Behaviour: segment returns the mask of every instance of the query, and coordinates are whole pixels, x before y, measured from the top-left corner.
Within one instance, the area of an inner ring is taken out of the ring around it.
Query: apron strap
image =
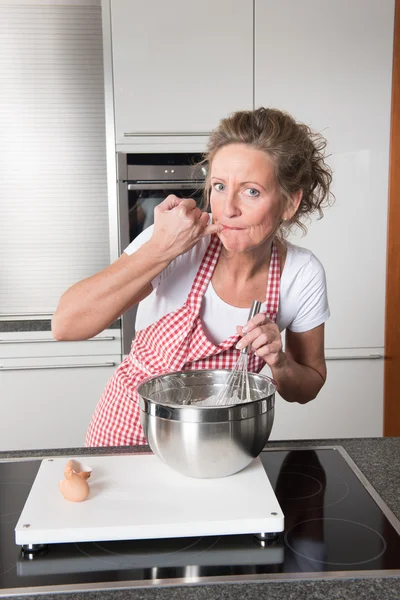
[[[213,235],[197,272],[187,299],[189,306],[193,309],[195,313],[199,314],[202,300],[208,285],[211,279],[221,251],[222,244],[217,235]]]
[[[265,313],[268,318],[275,323],[276,323],[279,307],[280,283],[280,260],[276,244],[273,241],[269,272],[265,305]]]

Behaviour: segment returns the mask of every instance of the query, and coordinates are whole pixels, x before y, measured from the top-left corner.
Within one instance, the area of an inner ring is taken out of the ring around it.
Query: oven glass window
[[[181,198],[194,198],[198,207],[204,207],[203,194],[203,187],[207,169],[206,165],[202,161],[203,155],[199,153],[174,153],[142,154],[134,154],[120,155],[125,163],[124,176],[119,180],[126,184],[128,192],[129,238],[131,243],[140,233],[154,223],[154,209],[169,195],[175,195]]]
[[[128,192],[129,220],[129,237],[131,242],[135,238],[145,229],[154,223],[154,208],[163,201],[168,195],[172,194],[184,198],[191,198],[195,200],[197,205],[202,208],[204,205],[202,189],[197,189],[151,190],[132,190]]]

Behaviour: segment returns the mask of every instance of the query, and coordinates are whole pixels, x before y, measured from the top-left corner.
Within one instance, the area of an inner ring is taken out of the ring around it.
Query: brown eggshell
[[[71,459],[66,465],[64,471],[65,479],[59,482],[59,488],[65,499],[72,502],[80,502],[86,500],[89,495],[90,489],[87,480],[91,474],[91,469],[87,467],[84,471],[79,462]]]
[[[85,500],[88,498],[90,490],[89,486],[86,480],[76,473],[73,473],[66,478],[66,479],[59,482],[59,488],[65,499],[72,502],[80,502]]]
[[[79,462],[74,460],[70,460],[66,465],[64,471],[64,475],[67,479],[71,473],[72,472],[79,474],[82,478],[87,479],[91,476],[91,471],[90,467],[84,466],[82,468],[82,466]]]

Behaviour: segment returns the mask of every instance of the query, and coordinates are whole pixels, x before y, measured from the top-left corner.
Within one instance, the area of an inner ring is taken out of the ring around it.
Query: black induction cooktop
[[[379,576],[400,575],[400,524],[355,466],[342,447],[263,451],[261,459],[285,516],[285,531],[274,538],[262,540],[252,535],[244,535],[114,542],[54,544],[35,552],[25,551],[15,544],[14,529],[40,465],[40,460],[13,460],[0,463],[0,595],[70,590],[109,589],[123,587],[196,584],[224,581],[259,581],[271,579],[330,577]]]

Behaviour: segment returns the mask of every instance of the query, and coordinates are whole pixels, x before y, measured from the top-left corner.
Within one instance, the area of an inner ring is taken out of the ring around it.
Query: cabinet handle
[[[2,344],[35,343],[54,343],[59,342],[55,339],[49,338],[43,339],[37,338],[39,339],[26,339],[8,340],[4,340],[0,339],[0,345]],[[116,339],[115,336],[104,336],[102,337],[91,338],[87,340],[77,340],[80,341],[85,341],[83,342],[92,341],[111,341]]]
[[[16,366],[4,367],[0,365],[0,371],[13,371],[32,370],[55,369],[85,368],[100,367],[112,367],[116,366],[116,362],[106,362],[104,363],[72,364],[48,365],[36,365],[20,366]]]
[[[205,137],[210,135],[210,132],[129,132],[127,133],[123,133],[124,137],[162,137],[166,136],[171,137],[196,137],[198,136]]]
[[[351,355],[347,356],[345,355],[339,356],[325,357],[325,360],[371,360],[384,359],[385,357],[384,355],[380,354],[372,354],[368,355]]]

